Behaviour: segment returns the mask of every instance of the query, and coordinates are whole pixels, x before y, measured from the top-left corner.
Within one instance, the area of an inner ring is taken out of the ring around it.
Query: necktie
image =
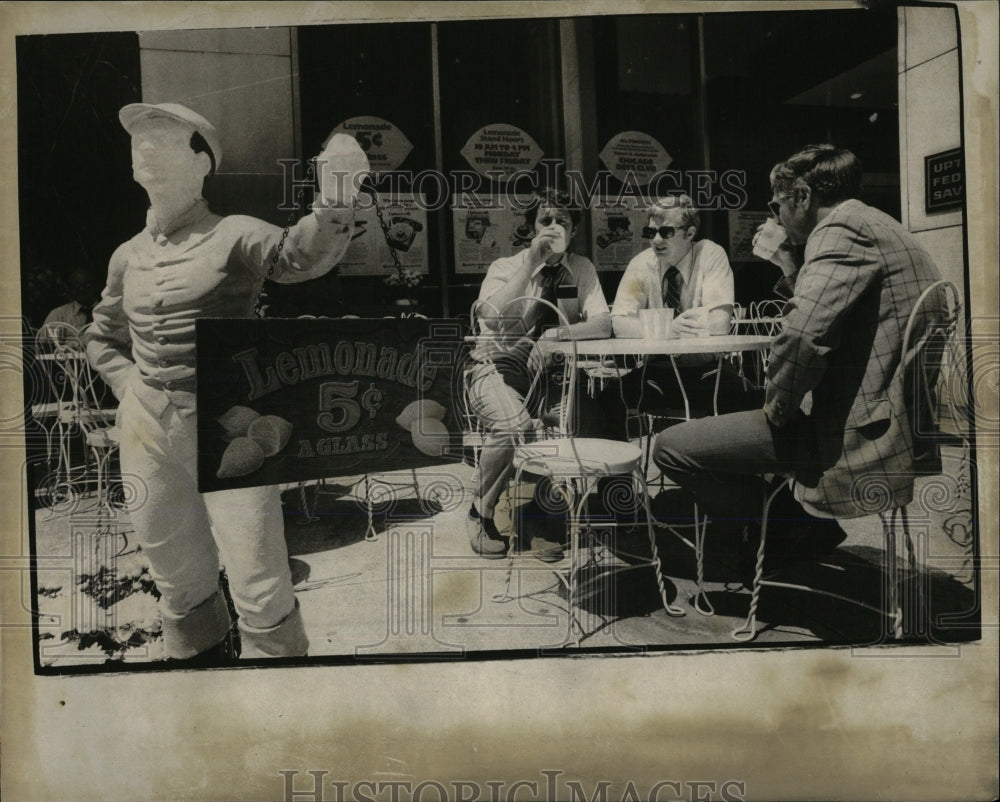
[[[681,286],[682,278],[678,269],[676,266],[671,266],[665,273],[662,284],[662,296],[664,308],[673,308],[678,315],[681,311]]]
[[[557,281],[562,271],[562,262],[552,265],[546,265],[541,272],[542,288],[541,299],[557,305],[556,292]],[[548,327],[558,324],[559,320],[558,314],[549,307],[538,304],[538,318],[535,325],[537,329],[536,333]]]

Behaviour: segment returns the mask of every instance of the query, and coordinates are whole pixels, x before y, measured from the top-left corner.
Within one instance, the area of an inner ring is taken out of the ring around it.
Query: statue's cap
[[[189,126],[193,131],[197,131],[205,140],[212,152],[217,170],[221,163],[222,155],[221,144],[215,127],[201,115],[182,105],[173,103],[152,104],[134,103],[124,106],[119,112],[119,118],[125,130],[131,134],[132,127],[140,120],[159,117],[171,119]]]

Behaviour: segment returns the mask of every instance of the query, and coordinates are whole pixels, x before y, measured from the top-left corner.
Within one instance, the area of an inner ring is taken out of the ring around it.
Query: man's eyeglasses
[[[767,205],[770,212],[775,218],[779,218],[780,208],[780,203],[791,197],[791,195],[783,195],[777,200],[770,201]]]
[[[647,226],[642,228],[642,238],[652,240],[658,233],[663,240],[672,238],[678,229],[672,226],[663,225],[658,228]]]

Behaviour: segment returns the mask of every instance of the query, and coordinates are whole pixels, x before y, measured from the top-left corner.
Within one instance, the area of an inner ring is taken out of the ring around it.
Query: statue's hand
[[[327,203],[336,206],[350,205],[356,197],[363,181],[370,171],[370,164],[364,151],[353,137],[345,134],[338,133],[333,135],[322,152],[316,158],[320,191]]]

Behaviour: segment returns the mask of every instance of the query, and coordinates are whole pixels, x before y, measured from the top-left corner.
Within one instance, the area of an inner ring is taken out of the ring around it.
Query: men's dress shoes
[[[499,533],[492,518],[478,517],[478,524],[470,537],[470,541],[473,551],[486,559],[498,559],[504,557],[507,552],[508,546],[507,540]]]
[[[531,552],[538,560],[549,563],[560,562],[563,558],[564,554],[563,545],[541,537],[533,537],[531,540]]]
[[[835,520],[812,519],[807,522],[798,522],[794,525],[783,523],[769,529],[765,550],[764,571],[770,571],[803,562],[819,562],[837,548],[846,538],[846,534]],[[744,535],[738,545],[738,558],[741,575],[751,580],[755,572],[757,554],[760,542],[760,529],[758,523],[745,526]]]

